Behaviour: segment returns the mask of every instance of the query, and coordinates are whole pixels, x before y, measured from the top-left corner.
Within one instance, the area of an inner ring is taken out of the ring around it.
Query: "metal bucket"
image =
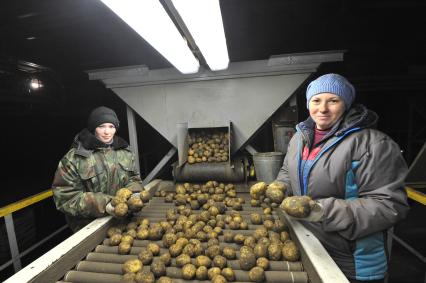
[[[283,152],[265,152],[263,153],[256,153],[253,155],[253,159],[256,175],[257,180],[262,181],[268,184],[275,180],[281,167],[282,167],[284,156]]]

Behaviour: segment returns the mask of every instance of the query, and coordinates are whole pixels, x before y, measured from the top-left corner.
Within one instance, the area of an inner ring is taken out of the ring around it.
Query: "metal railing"
[[[4,217],[7,235],[10,249],[11,259],[5,263],[0,266],[0,272],[6,268],[13,263],[15,273],[21,269],[22,269],[21,258],[23,257],[64,230],[68,227],[68,225],[64,225],[54,232],[22,252],[19,252],[14,223],[13,218],[13,213],[36,203],[48,198],[52,196],[53,194],[52,190],[50,189],[8,205],[4,207],[0,208],[0,217]]]

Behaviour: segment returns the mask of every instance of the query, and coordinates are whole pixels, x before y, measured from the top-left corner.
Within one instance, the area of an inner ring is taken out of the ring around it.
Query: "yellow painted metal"
[[[423,193],[413,189],[414,188],[406,187],[405,187],[407,194],[407,195],[409,198],[414,200],[424,205],[426,205],[426,194]]]
[[[52,190],[50,189],[32,196],[28,197],[24,199],[0,208],[0,217],[4,217],[4,216],[12,213],[19,210],[52,196],[53,194]]]

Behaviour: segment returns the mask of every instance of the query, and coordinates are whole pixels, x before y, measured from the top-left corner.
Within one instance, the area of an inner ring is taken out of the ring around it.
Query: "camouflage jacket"
[[[111,146],[105,144],[100,141],[91,133],[86,128],[75,137],[74,142],[71,148],[59,163],[52,186],[54,195],[53,196],[57,209],[63,212],[66,216],[71,229],[75,231],[91,221],[95,218],[105,216],[106,214],[105,207],[117,190],[123,187],[126,187],[134,191],[139,191],[142,189],[140,176],[135,167],[135,158],[129,147],[128,143],[116,135]]]

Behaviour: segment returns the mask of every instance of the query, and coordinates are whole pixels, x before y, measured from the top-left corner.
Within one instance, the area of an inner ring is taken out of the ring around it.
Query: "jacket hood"
[[[344,134],[351,129],[358,128],[362,129],[367,128],[376,128],[378,120],[378,116],[375,112],[368,109],[362,104],[354,104],[331,129],[329,133],[324,137],[323,141],[334,135],[339,136]],[[296,126],[297,130],[301,132],[304,138],[310,146],[314,135],[315,123],[311,117],[308,117],[306,120],[300,123]]]
[[[104,143],[97,139],[95,135],[90,132],[87,128],[85,128],[79,133],[75,136],[74,141],[72,147],[79,149],[82,147],[86,150],[90,150],[92,151],[99,148],[105,148],[110,146],[115,150],[128,148],[130,146],[129,145],[125,140],[120,137],[116,135],[113,138],[113,143],[110,145]]]

